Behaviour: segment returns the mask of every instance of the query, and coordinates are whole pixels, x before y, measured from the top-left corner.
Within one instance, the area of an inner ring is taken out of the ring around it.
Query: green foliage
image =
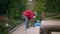
[[[8,10],[10,6],[10,0],[0,0],[0,15],[6,15],[6,10]]]
[[[47,18],[57,16],[56,14],[51,14],[47,13],[49,14],[45,14],[45,18]]]
[[[58,15],[60,12],[60,0],[35,0],[35,8],[34,9],[37,13],[38,14],[37,19],[40,19],[41,18],[41,14],[42,12],[49,13],[56,13],[54,16],[53,14],[49,14],[45,15],[47,17],[45,18],[50,17],[56,16],[57,13]]]
[[[27,0],[20,0],[18,1],[19,7],[20,14],[22,14],[23,11],[26,10],[26,4]]]
[[[46,12],[51,12],[56,13],[60,13],[60,0],[46,0]]]
[[[17,2],[16,0],[11,0],[10,4],[11,2],[9,9],[10,10],[6,10],[7,13],[6,14],[11,20],[11,18],[15,19],[13,18],[18,17],[19,13]]]
[[[41,19],[41,14],[44,10],[45,11],[46,0],[35,0],[35,5],[34,9],[37,13],[37,19]]]
[[[7,30],[11,30],[9,29],[13,28],[19,24],[20,24],[21,20],[21,18],[20,18],[22,13],[26,8],[25,9],[26,3],[27,0],[0,0],[0,15],[6,15],[8,18],[8,22],[10,26],[10,27],[11,28],[7,29],[2,25],[5,25],[0,23],[0,27],[1,25],[0,30],[0,34],[8,34]]]
[[[9,10],[10,4],[10,0],[0,0],[0,15],[6,15],[6,10]],[[8,32],[6,28],[5,29],[5,24],[2,22],[0,22],[0,34],[8,34]]]
[[[6,28],[4,26],[2,22],[0,22],[0,34],[8,34],[8,32]]]
[[[57,16],[58,16],[60,13],[60,7],[59,9],[60,5],[60,0],[46,0],[46,11],[44,12],[49,13],[55,13],[55,15],[51,14],[52,15],[47,14],[46,17],[47,18],[49,17],[58,18],[53,16]],[[58,15],[57,15],[57,14],[58,14]]]
[[[19,25],[22,20],[21,16],[22,12],[27,8],[25,8],[26,4],[26,0],[11,0],[11,4],[10,9],[8,13],[8,17],[10,18],[9,21],[9,25],[11,26],[10,30],[11,29],[18,25],[18,23]]]
[[[21,20],[15,20],[13,19],[8,22],[8,23],[10,26],[9,30],[8,28],[9,31],[18,25],[21,24]]]

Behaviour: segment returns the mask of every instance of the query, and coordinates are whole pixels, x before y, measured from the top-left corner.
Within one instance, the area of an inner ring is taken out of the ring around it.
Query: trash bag
[[[41,26],[41,22],[37,22],[33,25],[36,26]]]

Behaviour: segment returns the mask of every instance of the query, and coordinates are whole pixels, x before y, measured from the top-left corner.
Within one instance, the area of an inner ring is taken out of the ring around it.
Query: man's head
[[[35,11],[34,14],[33,18],[36,18],[37,17],[37,13]]]

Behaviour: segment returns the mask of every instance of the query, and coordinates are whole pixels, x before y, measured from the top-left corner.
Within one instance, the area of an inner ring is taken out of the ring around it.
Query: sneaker
[[[27,30],[29,30],[28,28]]]

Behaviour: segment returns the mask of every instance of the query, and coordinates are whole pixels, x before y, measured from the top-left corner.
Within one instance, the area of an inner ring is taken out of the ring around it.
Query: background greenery
[[[56,18],[60,17],[59,14],[60,16],[60,0],[46,0],[46,11],[44,12],[48,13],[48,14],[45,16],[48,18],[51,16],[52,17]],[[52,14],[49,15],[49,13],[54,13]],[[54,17],[54,16],[58,16],[59,17]],[[49,17],[47,17],[47,16],[48,15]]]
[[[48,12],[59,13],[60,11],[60,0],[46,0],[46,12]]]
[[[8,29],[5,29],[8,27],[5,27],[5,26],[1,21],[0,26],[0,34],[8,34],[8,32],[6,31],[10,30],[22,22],[22,20],[21,15],[24,10],[26,10],[26,8],[25,8],[27,0],[0,0],[0,15],[2,15],[8,18],[7,22],[8,20],[7,24],[8,22],[9,25]]]
[[[41,13],[45,11],[46,7],[45,8],[46,2],[46,0],[35,0],[34,5],[34,11],[38,12],[37,13],[37,18],[35,19],[41,19],[42,17],[41,18]]]
[[[32,7],[26,4],[27,2],[27,0],[0,0],[0,17],[2,15],[8,18],[8,22],[7,23],[11,26],[7,29],[6,30],[7,26],[6,28],[2,22],[0,22],[0,34],[8,34],[7,30],[10,30],[22,22],[22,20],[21,15],[24,10],[29,9],[31,9],[28,7]],[[34,0],[34,11],[37,12],[37,16],[36,20],[41,19],[42,19],[41,13],[42,14],[44,11],[45,13],[45,18],[51,17],[55,16],[60,15],[60,0]],[[60,17],[56,17],[59,18],[60,18]],[[27,5],[27,9],[26,7]]]
[[[51,17],[58,18],[53,16],[58,16],[59,18],[60,12],[60,0],[35,0],[34,5],[35,3],[34,7],[35,5],[34,10],[35,11],[36,11],[38,15],[37,14],[37,19],[42,19],[43,16],[40,15],[44,12],[45,14],[45,18],[50,18]],[[53,14],[52,15],[52,13],[53,13]]]

